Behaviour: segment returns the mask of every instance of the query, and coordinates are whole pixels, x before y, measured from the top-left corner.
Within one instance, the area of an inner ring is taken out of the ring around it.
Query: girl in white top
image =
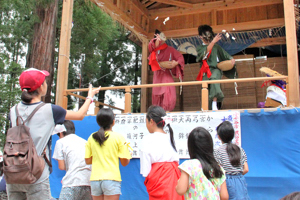
[[[150,106],[147,113],[146,118],[146,125],[148,130],[151,134],[145,137],[144,137],[140,154],[140,163],[141,167],[140,172],[146,178],[145,183],[149,196],[149,200],[153,199],[157,200],[161,199],[162,200],[168,199],[177,200],[183,200],[183,196],[178,195],[175,190],[175,187],[180,176],[180,172],[178,168],[179,156],[178,156],[173,135],[173,131],[169,124],[167,124],[170,134],[166,133],[163,129],[165,125],[165,121],[164,118],[166,114],[164,109],[158,106]]]

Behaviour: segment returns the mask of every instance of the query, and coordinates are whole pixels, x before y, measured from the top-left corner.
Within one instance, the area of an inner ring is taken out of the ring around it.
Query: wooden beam
[[[157,2],[163,3],[168,5],[172,5],[183,8],[192,8],[193,6],[193,4],[185,2],[174,0],[154,0]]]
[[[294,2],[290,0],[284,0],[284,9],[285,21],[286,39],[287,53],[288,75],[288,85],[289,105],[296,107],[300,106],[299,97],[299,78],[298,59],[296,28],[295,11]]]
[[[148,45],[149,41],[146,39],[144,39],[142,45],[142,62],[141,79],[141,83],[143,84],[147,84],[148,82]],[[148,96],[147,94],[147,90],[148,89],[145,88],[141,89],[141,113],[146,113],[147,111],[147,100]]]
[[[148,14],[149,14],[147,9],[142,4],[139,0],[130,0],[135,8],[136,8],[148,18]]]
[[[143,88],[163,87],[166,86],[182,86],[201,85],[205,83],[210,84],[221,83],[221,84],[238,82],[236,83],[248,82],[246,83],[253,82],[261,81],[274,80],[285,80],[289,77],[287,76],[281,75],[283,76],[269,77],[262,77],[248,78],[228,79],[215,80],[197,81],[180,82],[164,83],[149,84],[135,85],[113,86],[114,87],[101,87],[100,91],[101,90],[116,90],[130,88],[130,89]],[[89,91],[89,88],[80,88],[76,89],[68,89],[67,92],[78,92]]]
[[[58,65],[56,93],[56,105],[58,105],[64,108],[65,109],[67,109],[67,100],[65,96],[65,90],[67,90],[68,82],[69,63],[70,47],[71,32],[72,24],[73,4],[73,0],[64,0],[63,3],[62,19],[61,26],[60,40],[59,49],[59,56]]]
[[[125,110],[114,106],[112,106],[108,104],[107,104],[94,100],[95,104],[97,104],[109,107],[115,109],[119,110],[123,112]],[[76,97],[80,99],[86,100],[86,97],[80,96],[82,95],[75,94],[71,92],[67,92],[67,95],[70,95]]]
[[[263,29],[284,26],[284,19],[282,18],[278,18],[280,19],[275,19],[263,20],[247,22],[239,23],[228,24],[212,26],[213,30],[215,33],[222,32],[222,30],[231,30],[235,29],[235,31],[234,32]],[[190,28],[173,30],[169,30],[163,31],[166,36],[170,38],[173,37],[173,38],[180,37],[185,37],[194,36],[198,35],[198,27],[194,27],[196,28]],[[149,32],[148,34],[148,38],[152,38],[153,36],[153,32]]]
[[[154,8],[159,6],[163,3],[155,3],[155,4],[150,6],[149,9],[154,9]]]
[[[239,0],[227,2],[223,0],[218,0],[218,1],[202,3],[192,4],[191,3],[192,7],[188,8],[181,8],[175,7],[165,8],[150,10],[149,13],[149,17],[153,19],[157,17],[169,17],[178,16],[201,13],[210,12],[213,10],[218,10],[216,11],[224,10],[237,9],[251,7],[263,6],[277,4],[283,4],[282,0],[250,0],[252,1],[246,0]]]
[[[154,1],[150,1],[146,3],[145,6],[146,7],[147,7],[151,5],[156,3]]]
[[[129,16],[125,13],[119,8],[115,5],[109,0],[90,0],[93,2],[100,8],[109,13],[112,17],[113,18],[118,21],[129,30],[133,32],[140,38],[146,37],[147,36],[147,32]]]
[[[252,48],[263,47],[267,46],[280,45],[285,45],[286,43],[286,37],[276,37],[272,38],[268,38],[262,39],[249,46],[248,48]]]

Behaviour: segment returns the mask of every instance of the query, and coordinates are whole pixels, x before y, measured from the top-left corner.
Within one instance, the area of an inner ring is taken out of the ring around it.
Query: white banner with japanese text
[[[172,119],[172,123],[170,124],[173,130],[174,134],[174,138],[177,150],[180,157],[185,159],[189,157],[187,145],[187,139],[190,132],[195,128],[200,126],[206,128],[210,133],[213,139],[214,144],[214,148],[218,148],[221,144],[221,141],[218,139],[216,129],[218,125],[222,122],[226,120],[232,123],[235,130],[235,136],[233,142],[241,147],[241,136],[240,117],[240,113],[237,111],[228,111],[224,112],[220,111],[221,112],[200,112],[168,113],[167,116]],[[142,141],[145,136],[149,133],[146,126],[146,114],[117,114],[115,120],[115,125],[112,130],[122,134],[129,143],[133,150],[133,158],[139,158],[139,149]]]

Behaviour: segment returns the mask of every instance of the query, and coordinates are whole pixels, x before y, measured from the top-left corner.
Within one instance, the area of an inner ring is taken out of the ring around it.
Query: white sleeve
[[[151,170],[151,165],[152,165],[151,161],[151,157],[148,153],[141,150],[140,153],[140,174],[144,175],[143,176],[143,177],[147,177]]]
[[[63,154],[62,143],[58,141],[56,143],[53,155],[53,158],[56,160],[64,160]]]

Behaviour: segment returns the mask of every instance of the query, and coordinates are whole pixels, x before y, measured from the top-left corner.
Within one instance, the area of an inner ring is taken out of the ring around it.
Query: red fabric
[[[272,81],[270,80],[266,81],[265,80],[261,86],[262,89],[264,86],[268,86],[266,85]],[[284,92],[285,92],[287,91],[275,84],[272,84],[269,86],[275,86],[282,90]]]
[[[181,53],[172,47],[168,46],[166,46],[168,47],[160,51],[159,55],[156,51],[156,57],[158,62],[174,60],[178,62],[178,65],[172,69],[171,70],[167,69],[163,70],[161,69],[153,72],[153,84],[158,83],[173,83],[174,81],[172,75],[177,78],[181,78],[183,81],[184,58]],[[164,87],[156,87],[152,88],[152,105],[156,105],[160,106],[166,110],[167,111],[171,111],[175,108],[176,102],[176,90],[175,86],[166,86]],[[149,43],[148,48],[150,53],[152,53],[155,49],[155,43],[156,39],[154,37]],[[151,54],[148,58],[150,61],[150,59]]]
[[[152,71],[156,71],[161,69],[160,68],[158,61],[157,63],[156,53],[158,50],[162,50],[167,48],[169,46],[165,43],[163,44],[152,51],[152,52],[149,57],[149,65],[151,65],[151,66]]]
[[[261,88],[262,88],[267,85],[267,84],[271,82],[271,80],[267,80],[269,81],[264,81],[262,85],[261,84]]]
[[[196,79],[196,80],[201,81],[202,81],[203,77],[203,74],[206,73],[207,73],[207,77],[209,78],[211,77],[211,73],[208,63],[207,65],[207,60],[209,57],[211,53],[211,51],[210,51],[207,57],[208,58],[202,61],[202,66]]]
[[[152,164],[151,172],[149,174],[146,178],[144,183],[147,189],[149,196],[149,200],[184,200],[184,196],[179,196],[176,191],[175,188],[179,179],[181,174],[179,169],[178,168],[178,163],[176,162],[158,162],[160,163],[156,163]]]

